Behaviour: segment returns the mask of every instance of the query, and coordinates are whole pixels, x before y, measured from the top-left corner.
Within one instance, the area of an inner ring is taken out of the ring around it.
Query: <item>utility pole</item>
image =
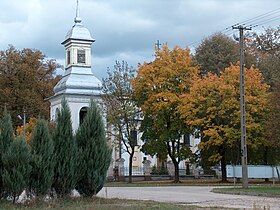
[[[26,111],[24,107],[23,114],[23,120],[24,134],[24,138],[26,141]]]
[[[240,47],[240,99],[241,119],[241,149],[242,169],[242,187],[244,188],[248,188],[248,178],[247,159],[247,153],[246,132],[246,120],[245,113],[246,115],[245,108],[245,94],[244,85],[245,87],[244,80],[244,30],[251,30],[251,28],[248,28],[241,25],[237,26],[233,26],[232,28],[234,29],[238,29],[240,33],[239,41]]]
[[[21,115],[16,116],[21,120],[23,121],[24,136],[25,141],[26,139],[26,111],[24,107],[23,110],[23,119]]]

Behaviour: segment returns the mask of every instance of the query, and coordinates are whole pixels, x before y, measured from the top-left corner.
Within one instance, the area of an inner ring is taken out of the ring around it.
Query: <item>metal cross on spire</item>
[[[159,50],[161,45],[159,40],[157,40],[157,42],[155,44],[156,49]]]
[[[76,16],[74,21],[76,22],[74,23],[80,23],[82,21],[80,17],[79,16],[79,0],[77,0],[76,11]]]

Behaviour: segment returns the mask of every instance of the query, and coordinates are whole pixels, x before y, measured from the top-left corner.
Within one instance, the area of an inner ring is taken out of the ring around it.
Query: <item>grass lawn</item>
[[[1,200],[0,203],[0,210],[13,209],[38,209],[42,210],[46,209],[51,210],[94,210],[119,210],[117,209],[126,210],[158,210],[156,209],[163,210],[192,210],[218,209],[216,208],[202,208],[194,206],[177,205],[173,204],[164,203],[149,201],[128,200],[120,199],[108,199],[96,197],[90,198],[70,198],[58,199],[53,201],[45,202],[37,200],[26,204],[13,204],[9,201],[5,201]]]
[[[215,188],[211,191],[218,193],[234,194],[241,195],[249,195],[258,196],[275,197],[279,197],[280,199],[280,187],[279,185],[277,186],[249,186],[249,188],[245,189],[244,189],[241,187],[223,188]]]

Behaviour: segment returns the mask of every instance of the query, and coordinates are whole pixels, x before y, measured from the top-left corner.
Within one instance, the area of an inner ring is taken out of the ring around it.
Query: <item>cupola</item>
[[[91,67],[91,44],[95,41],[92,37],[89,30],[82,24],[82,20],[79,16],[79,7],[78,2],[77,0],[76,16],[74,20],[74,24],[72,27],[68,32],[65,37],[65,40],[60,44],[64,45],[66,53],[66,58],[65,67],[66,71],[69,67],[73,66],[86,67]]]

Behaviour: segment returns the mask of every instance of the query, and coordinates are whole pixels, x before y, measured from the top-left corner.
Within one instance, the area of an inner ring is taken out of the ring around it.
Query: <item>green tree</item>
[[[61,77],[59,76],[55,76],[55,72],[56,68],[60,68],[60,65],[55,62],[55,60],[49,60],[39,51],[26,48],[18,51],[14,46],[9,46],[7,50],[0,51],[0,111],[2,111],[5,104],[10,112],[15,128],[23,123],[16,117],[24,111],[26,111],[28,120],[30,116],[39,116],[39,114],[47,119],[49,118],[49,103],[45,99],[53,95],[53,87]]]
[[[103,80],[103,92],[104,94],[102,98],[106,109],[107,117],[107,121],[112,129],[108,129],[108,135],[114,139],[116,144],[119,148],[119,159],[123,158],[122,157],[122,150],[124,145],[125,150],[129,155],[129,182],[132,183],[132,168],[133,158],[135,151],[135,146],[137,146],[137,134],[139,119],[139,110],[132,99],[133,95],[133,91],[131,81],[134,77],[134,72],[133,68],[128,66],[128,65],[125,61],[119,62],[117,60],[112,73],[109,68],[107,72],[108,77]]]
[[[56,125],[53,138],[54,148],[54,179],[53,186],[55,189],[57,194],[62,197],[67,194],[71,192],[76,186],[77,180],[77,147],[76,143],[73,137],[72,125],[71,120],[71,115],[69,107],[65,99],[63,99],[61,108],[58,113],[56,121]]]
[[[276,84],[280,79],[280,73],[279,69],[280,61],[280,25],[276,28],[268,28],[263,31],[265,32],[260,33],[254,32],[247,34],[246,44],[246,48],[248,52],[254,56],[254,62],[256,67],[259,68],[263,75],[266,83],[270,85],[273,91]],[[278,91],[280,90],[275,90]]]
[[[4,107],[3,116],[2,120],[1,118],[0,121],[0,174],[2,174],[3,170],[3,166],[2,157],[4,153],[9,147],[11,143],[12,143],[14,139],[14,135],[12,125],[11,117],[9,113],[8,112],[6,107]],[[2,196],[3,190],[3,186],[2,179],[0,179],[0,199]]]
[[[179,183],[179,165],[180,161],[189,157],[190,153],[189,146],[183,142],[182,137],[184,135],[189,135],[191,131],[189,127],[185,126],[176,109],[179,104],[180,106],[180,95],[189,91],[191,80],[198,76],[198,69],[193,63],[189,49],[182,49],[176,46],[173,50],[169,50],[167,45],[164,45],[162,49],[158,49],[156,52],[154,61],[150,63],[144,63],[143,65],[139,65],[137,77],[133,81],[133,85],[135,92],[134,96],[138,106],[142,109],[145,122],[149,121],[152,123],[145,123],[141,124],[141,129],[143,133],[142,139],[148,152],[153,151],[153,154],[163,155],[163,148],[174,163],[175,172],[174,181]],[[157,144],[151,143],[155,141],[159,142]],[[154,148],[148,148],[150,144]]]
[[[159,134],[158,133],[157,134],[158,130],[157,128],[152,125],[154,125],[154,121],[158,120],[156,119],[158,118],[154,117],[152,113],[147,112],[145,115],[144,119],[141,121],[141,125],[140,130],[142,133],[141,139],[145,142],[141,149],[142,152],[149,154],[152,156],[156,155],[157,159],[161,162],[161,166],[164,167],[165,165],[168,154],[168,152],[166,149],[166,143],[157,138]]]
[[[201,44],[196,48],[195,57],[196,62],[200,65],[201,75],[205,75],[209,72],[220,75],[219,74],[224,71],[224,69],[228,67],[232,64],[236,64],[239,59],[239,47],[238,43],[229,37],[221,33],[217,33],[210,36],[203,40]]]
[[[13,204],[16,199],[22,192],[22,191],[28,187],[30,173],[31,169],[30,162],[30,152],[28,146],[26,142],[22,137],[18,137],[15,141],[13,141],[7,149],[2,155],[3,165],[2,178],[3,184],[3,188],[7,194],[13,196]]]
[[[239,148],[240,140],[240,104],[239,100],[240,96],[239,81],[239,66],[232,66],[223,71],[220,76],[209,74],[203,78],[198,79],[192,82],[193,83],[189,93],[182,96],[182,104],[178,109],[181,115],[185,119],[187,126],[191,126],[199,130],[201,135],[202,140],[198,147],[204,152],[205,151],[210,155],[209,160],[213,163],[217,163],[221,160],[222,174],[222,180],[226,182],[226,164],[230,161],[225,158],[232,150],[236,149],[235,160],[233,163],[238,163],[240,150],[235,147]],[[247,140],[248,147],[252,152],[265,145],[264,130],[264,126],[268,110],[268,86],[264,83],[262,75],[258,70],[253,68],[245,69],[246,118]],[[255,157],[248,155],[248,162],[253,162]]]
[[[265,126],[265,133],[267,140],[268,144],[263,148],[265,153],[268,157],[263,159],[265,159],[264,164],[270,164],[275,165],[280,163],[280,120],[279,122],[280,114],[280,99],[279,101],[280,95],[280,80],[276,82],[275,81],[273,90],[274,89],[271,93],[269,100],[269,103],[271,107],[271,111],[268,115],[268,119]]]
[[[263,32],[259,33],[253,32],[247,34],[246,45],[246,49],[254,56],[255,60],[254,62],[256,67],[258,67],[262,73],[264,77],[265,82],[270,85],[270,90],[271,92],[269,100],[269,104],[271,105],[271,111],[268,118],[266,125],[265,135],[267,136],[267,145],[260,149],[257,154],[262,154],[263,160],[263,164],[276,164],[279,160],[280,145],[278,143],[280,139],[279,118],[279,108],[280,100],[279,102],[280,82],[280,73],[279,69],[280,63],[280,28],[279,26],[275,28],[266,28]]]
[[[40,118],[32,134],[31,141],[32,169],[30,177],[30,186],[33,191],[38,195],[43,195],[47,193],[51,188],[53,182],[54,168],[54,164],[53,159],[54,161],[53,151],[54,149],[52,140],[49,131],[47,121]]]
[[[79,192],[88,196],[96,195],[102,188],[104,184],[106,178],[107,172],[111,162],[112,156],[112,151],[109,145],[107,144],[105,134],[104,124],[100,110],[96,103],[92,99],[91,105],[83,121],[78,130],[76,135],[76,139],[79,151],[79,167],[78,169],[81,175],[78,182],[77,187]]]

